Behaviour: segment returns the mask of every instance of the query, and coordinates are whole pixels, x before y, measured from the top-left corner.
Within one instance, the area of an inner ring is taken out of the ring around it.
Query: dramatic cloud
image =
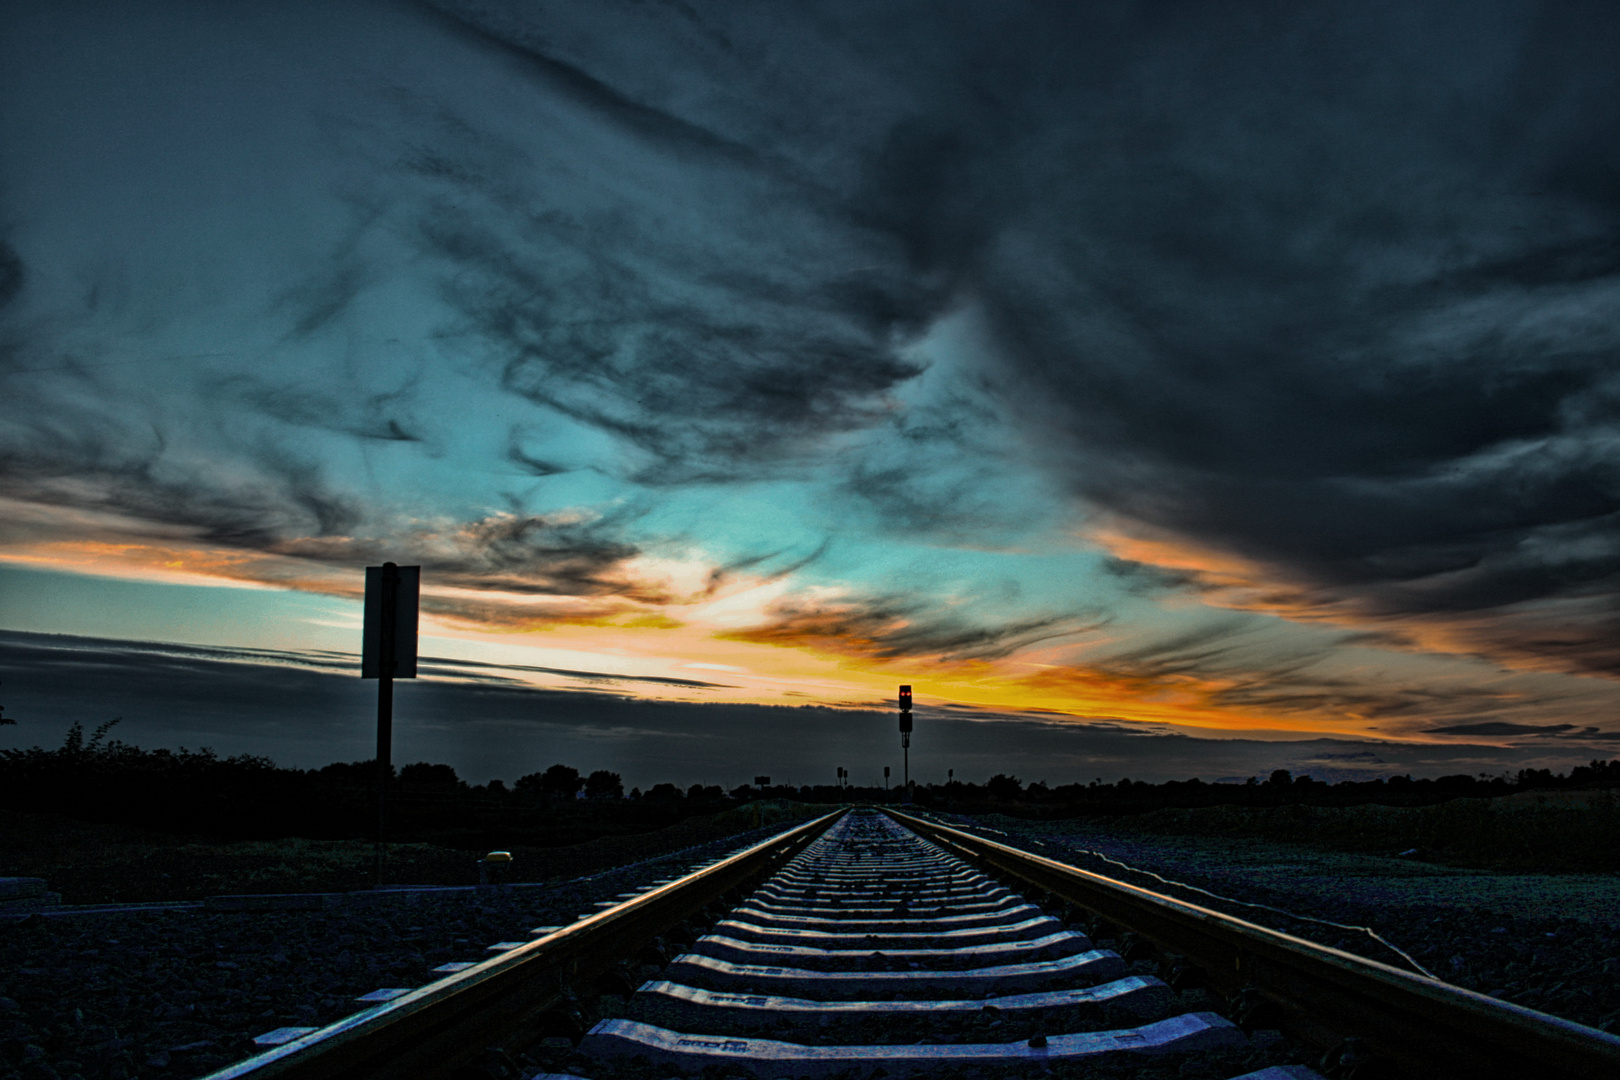
[[[1552,711],[1586,731],[1620,664],[1620,20],[1608,4],[1502,0],[1165,5],[816,0],[791,4],[314,3],[277,8],[13,4],[0,60],[0,134],[13,149],[0,177],[0,496],[26,511],[0,526],[8,558],[126,559],[352,596],[360,566],[387,558],[424,565],[429,613],[494,630],[565,624],[713,631],[712,646],[779,645],[885,674],[904,664],[982,669],[1054,706],[1173,702],[1209,716],[1462,736]]]
[[[1101,623],[1051,616],[981,626],[969,614],[953,613],[942,603],[896,596],[863,598],[786,598],[768,608],[764,624],[729,632],[724,637],[756,643],[813,647],[876,659],[989,660],[1006,656],[1038,642],[1079,635],[1095,629]]]
[[[1102,534],[1158,541],[1168,569],[1188,573],[1239,606],[1354,623],[1434,622],[1428,643],[1568,669],[1613,671],[1620,476],[1615,469],[1620,297],[1620,81],[1597,57],[1618,40],[1613,12],[1500,4],[1490,21],[1474,5],[1314,6],[1245,19],[1191,9],[1135,42],[1134,61],[1086,104],[1086,121],[1034,135],[1043,175],[1068,175],[1000,232],[982,295],[1052,435],[1067,445],[1053,457],[1088,501],[1109,511]],[[1537,623],[1564,623],[1550,639]]]
[[[770,145],[748,145],[622,91],[548,49],[542,28],[500,30],[459,22],[492,65],[514,70],[535,122],[569,134],[566,157],[547,145],[517,145],[477,120],[440,114],[420,127],[427,142],[405,159],[421,209],[412,226],[423,249],[444,263],[444,297],[464,317],[463,333],[499,365],[501,384],[514,394],[620,437],[648,455],[634,477],[651,484],[736,479],[821,454],[826,437],[870,426],[884,415],[883,393],[921,372],[894,347],[920,332],[948,297],[908,270],[894,236],[851,220],[853,207],[779,159]]]
[[[1488,20],[1476,5],[1434,4],[1134,12],[964,5],[915,21],[832,3],[762,23],[732,11],[619,10],[610,41],[603,12],[537,16],[513,7],[444,7],[521,63],[568,110],[610,117],[645,177],[680,175],[663,214],[583,230],[579,211],[535,212],[552,201],[493,177],[534,170],[508,148],[431,171],[465,197],[426,228],[438,251],[456,261],[473,327],[507,353],[507,386],[627,436],[656,457],[650,477],[717,475],[804,448],[803,437],[870,423],[870,396],[916,372],[887,358],[884,341],[914,330],[949,298],[980,308],[1005,356],[1003,391],[1035,417],[1049,460],[1118,533],[1141,531],[1244,562],[1267,611],[1363,624],[1432,620],[1425,644],[1567,669],[1611,670],[1620,551],[1614,360],[1620,347],[1620,73],[1605,60],[1620,28],[1602,8],[1497,4]],[[850,484],[916,521],[899,474],[861,463]],[[823,63],[864,77],[814,83],[820,123],[781,85]],[[870,263],[858,296],[829,288],[828,272],[853,258]],[[669,225],[700,203],[701,236]]]

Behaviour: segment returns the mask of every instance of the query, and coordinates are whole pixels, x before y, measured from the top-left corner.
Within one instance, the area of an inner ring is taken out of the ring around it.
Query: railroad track
[[[592,1080],[647,1080],[652,1077],[857,1078],[920,1076],[1205,1077],[1214,1080],[1591,1078],[1620,1076],[1620,1038],[1293,938],[917,817],[859,809],[818,819],[561,929],[544,928],[535,941],[220,1072],[211,1078],[582,1077]]]

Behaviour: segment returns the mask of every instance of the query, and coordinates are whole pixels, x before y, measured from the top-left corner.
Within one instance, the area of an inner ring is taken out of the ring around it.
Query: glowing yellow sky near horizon
[[[578,686],[578,681],[525,667],[597,672],[616,690],[647,699],[821,705],[888,708],[898,683],[917,685],[918,704],[1077,721],[1103,719],[1281,739],[1319,735],[1444,741],[1382,730],[1342,712],[1289,714],[1225,707],[1211,700],[1231,682],[1195,674],[1139,680],[1088,668],[1069,643],[1042,644],[1000,659],[889,658],[818,646],[813,640],[778,645],[740,637],[769,619],[770,605],[787,591],[787,581],[743,577],[711,596],[646,610],[631,608],[592,613],[572,598],[536,597],[424,585],[427,608],[440,600],[462,601],[468,594],[505,612],[498,623],[424,613],[421,629],[436,655],[500,668],[504,677],[538,686]],[[321,625],[358,643],[360,574],[278,557],[176,544],[99,540],[44,542],[0,552],[4,563],[41,570],[225,590],[287,590],[339,598],[344,613]],[[668,562],[643,568],[671,583],[699,576],[696,568]],[[228,645],[270,646],[263,629],[248,618]],[[570,603],[583,608],[574,618],[567,611]],[[697,685],[641,680],[689,680]]]

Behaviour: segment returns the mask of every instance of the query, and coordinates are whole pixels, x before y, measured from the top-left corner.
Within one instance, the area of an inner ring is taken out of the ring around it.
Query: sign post
[[[387,823],[387,788],[391,765],[393,678],[416,678],[420,566],[401,567],[389,561],[379,567],[367,567],[362,652],[362,678],[378,679],[377,752],[376,766],[378,819],[376,853],[376,885],[384,884]]]

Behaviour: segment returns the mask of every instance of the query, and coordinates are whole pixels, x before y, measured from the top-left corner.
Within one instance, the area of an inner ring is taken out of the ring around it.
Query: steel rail
[[[885,812],[906,827],[973,862],[1086,909],[1198,967],[1211,988],[1230,998],[1245,994],[1270,1013],[1264,1023],[1327,1049],[1353,1038],[1404,1076],[1426,1080],[1525,1080],[1612,1080],[1620,1075],[1620,1037],[1334,949],[886,807]]]
[[[656,936],[694,916],[726,894],[785,863],[848,811],[842,809],[771,837],[743,851],[472,967],[208,1075],[202,1080],[381,1080],[486,1075],[476,1070],[483,1057],[515,1054],[544,1035],[548,1015],[565,1016],[573,1001],[592,993],[620,962],[635,956]]]

